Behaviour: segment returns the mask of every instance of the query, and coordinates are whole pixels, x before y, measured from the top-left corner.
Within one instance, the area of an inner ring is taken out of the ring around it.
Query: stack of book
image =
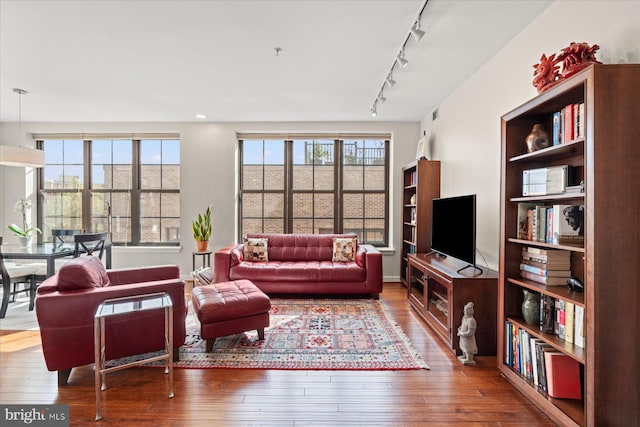
[[[544,249],[533,247],[524,247],[522,251],[522,261],[520,265],[520,274],[523,278],[550,286],[566,285],[568,277],[571,277],[570,256],[570,252],[562,250]]]

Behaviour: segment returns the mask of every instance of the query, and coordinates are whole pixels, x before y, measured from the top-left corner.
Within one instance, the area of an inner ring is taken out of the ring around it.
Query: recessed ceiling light
[[[198,119],[206,119],[207,117],[206,115],[202,114],[197,114],[194,116]]]

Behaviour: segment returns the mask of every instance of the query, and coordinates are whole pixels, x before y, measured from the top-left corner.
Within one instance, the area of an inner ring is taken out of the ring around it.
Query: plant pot
[[[196,245],[197,249],[198,252],[202,252],[207,251],[208,247],[208,241],[196,241]]]
[[[31,246],[33,237],[19,237],[20,247],[23,248],[28,248]]]

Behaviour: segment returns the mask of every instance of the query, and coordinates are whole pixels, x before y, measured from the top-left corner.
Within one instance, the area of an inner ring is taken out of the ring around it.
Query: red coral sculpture
[[[560,74],[558,64],[559,60],[555,58],[555,54],[552,54],[548,59],[544,53],[540,59],[540,63],[533,65],[534,69],[535,69],[533,83],[539,93],[543,92],[559,82]]]
[[[562,77],[565,78],[575,74],[586,67],[595,63],[602,63],[595,58],[595,52],[600,48],[597,44],[590,46],[586,43],[581,43],[571,42],[569,46],[563,49],[557,59],[558,61],[562,61],[563,68],[562,73]]]

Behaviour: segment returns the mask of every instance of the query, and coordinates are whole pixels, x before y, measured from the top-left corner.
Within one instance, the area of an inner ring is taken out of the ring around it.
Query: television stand
[[[465,267],[465,263],[453,257],[444,257],[433,254],[418,253],[408,255],[408,301],[411,306],[455,355],[461,355],[457,333],[457,329],[461,322],[465,303],[474,302],[474,316],[477,322],[476,339],[479,356],[495,356],[497,349],[497,299],[498,277],[497,272],[487,269],[473,275],[463,272],[464,268],[476,266],[469,265]]]
[[[459,273],[464,270],[470,267],[471,267],[477,270],[482,274],[483,273],[483,269],[474,264],[468,264],[467,266],[463,267],[458,270],[457,269],[457,273]]]

